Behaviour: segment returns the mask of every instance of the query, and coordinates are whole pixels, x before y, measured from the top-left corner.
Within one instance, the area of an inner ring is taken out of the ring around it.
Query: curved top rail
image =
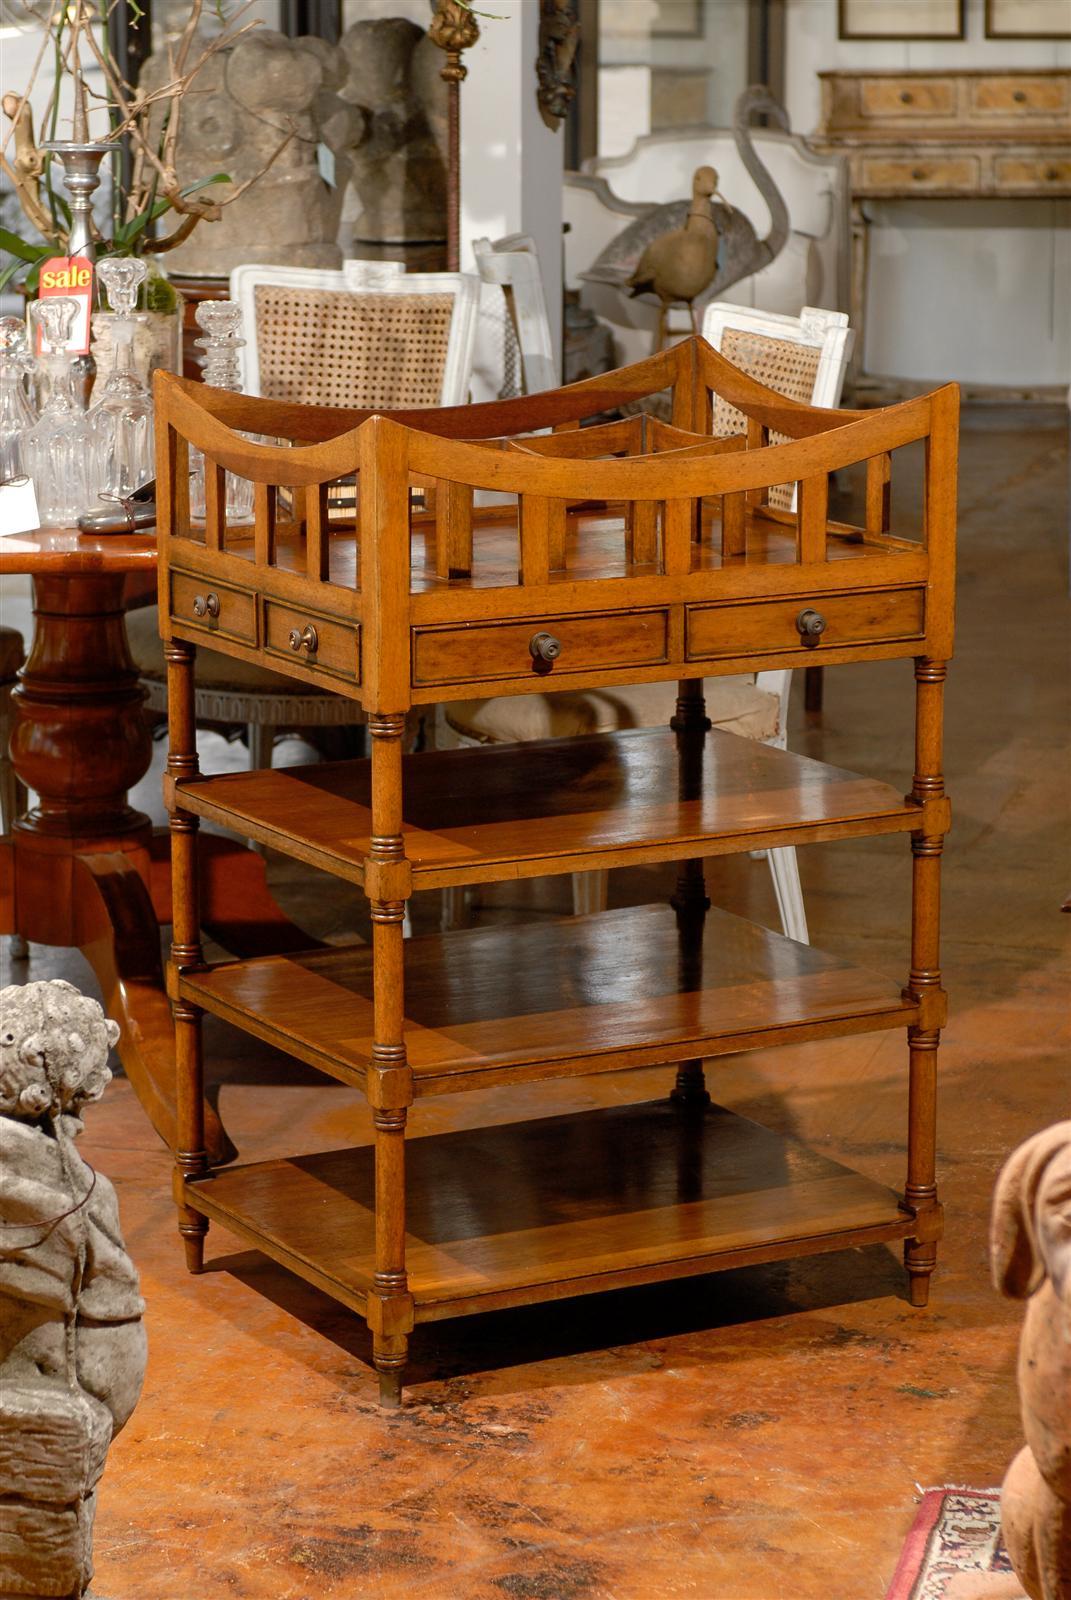
[[[737,440],[714,439],[652,455],[612,459],[578,460],[522,450],[491,450],[484,444],[446,440],[405,428],[390,417],[373,418],[364,427],[401,430],[405,432],[407,460],[412,471],[481,489],[558,498],[590,498],[612,500],[690,498],[766,488],[836,470],[926,437],[930,433],[932,396],[926,395],[842,423],[817,435],[759,449],[742,450]]]
[[[500,442],[455,441],[403,424],[395,415],[372,415],[354,429],[323,443],[290,448],[250,443],[213,415],[189,391],[196,387],[157,373],[156,384],[164,416],[179,426],[182,435],[225,467],[255,482],[309,485],[354,472],[359,465],[360,437],[367,429],[378,439],[389,429],[401,433],[410,471],[480,489],[561,498],[643,499],[689,498],[765,488],[839,469],[928,436],[932,399],[955,385],[878,411],[836,414],[849,419],[816,435],[749,451],[732,447],[736,440],[712,439],[651,455],[614,459],[580,460],[522,449],[503,450]]]
[[[731,364],[702,339],[697,336],[630,366],[554,389],[514,399],[463,406],[389,409],[319,407],[238,394],[160,372],[155,376],[157,402],[166,394],[182,392],[195,399],[205,411],[236,430],[265,433],[309,443],[322,443],[354,428],[373,415],[387,415],[404,425],[452,439],[473,440],[525,433],[562,422],[575,421],[651,395],[677,383],[707,387],[767,426],[796,435],[821,431],[867,414],[811,407],[769,390]]]

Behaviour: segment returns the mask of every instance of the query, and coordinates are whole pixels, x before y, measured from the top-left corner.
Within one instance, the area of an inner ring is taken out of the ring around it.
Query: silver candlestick
[[[44,143],[41,148],[59,159],[63,167],[63,185],[70,199],[71,223],[67,252],[68,256],[84,255],[92,264],[97,256],[92,227],[92,197],[100,183],[100,166],[103,158],[114,151],[113,145],[82,140],[55,140]],[[91,353],[87,352],[74,358],[72,366],[76,387],[82,398],[83,408],[87,405],[96,374],[96,363]]]

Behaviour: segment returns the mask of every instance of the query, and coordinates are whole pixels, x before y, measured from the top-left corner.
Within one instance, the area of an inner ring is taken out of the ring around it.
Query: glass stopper
[[[30,316],[35,327],[40,332],[44,355],[51,356],[64,354],[78,310],[78,303],[73,299],[66,297],[51,297],[33,302],[30,307]]]
[[[148,275],[148,266],[144,260],[131,257],[107,257],[97,264],[98,277],[106,289],[110,310],[119,315],[129,315],[134,311],[141,287]]]

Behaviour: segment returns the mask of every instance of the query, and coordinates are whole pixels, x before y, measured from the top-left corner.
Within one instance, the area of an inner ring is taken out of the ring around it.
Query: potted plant
[[[176,365],[180,335],[180,299],[160,266],[160,258],[187,239],[200,222],[212,222],[269,167],[294,136],[287,132],[261,171],[237,186],[222,171],[180,184],[174,162],[185,100],[208,61],[260,23],[241,21],[249,8],[245,5],[208,39],[203,28],[204,0],[193,0],[183,29],[168,51],[172,70],[167,81],[149,92],[125,81],[106,45],[109,0],[52,0],[41,46],[26,90],[5,95],[1,104],[9,125],[0,158],[0,170],[11,185],[28,227],[22,231],[0,226],[0,247],[7,259],[0,270],[0,290],[17,281],[29,298],[37,294],[41,264],[51,258],[75,254],[144,256],[151,266],[138,308],[147,314],[138,365]],[[53,76],[43,121],[48,137],[36,135],[29,97],[47,60]],[[95,217],[89,208],[103,160],[111,160],[111,192],[107,218]],[[59,103],[67,79],[73,99],[72,139],[59,141]],[[109,337],[108,313],[94,315],[94,350],[107,365]],[[89,141],[90,108],[94,102],[107,111],[109,127],[100,139]],[[94,63],[105,86],[96,92],[87,81],[84,62]],[[128,7],[132,22],[141,14],[136,0],[117,0]],[[217,185],[228,185],[223,200],[209,193]],[[59,162],[70,198],[64,197]]]

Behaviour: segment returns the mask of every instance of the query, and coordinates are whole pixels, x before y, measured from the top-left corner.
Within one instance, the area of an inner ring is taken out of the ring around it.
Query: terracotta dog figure
[[[1014,1570],[1031,1600],[1071,1600],[1071,1121],[1063,1121],[1033,1136],[1014,1152],[1003,1169],[995,1191],[991,1231],[991,1263],[995,1286],[1008,1296],[1028,1300],[1019,1352],[1018,1378],[1025,1445],[1010,1466],[1003,1485],[1001,1502],[1004,1539]]]

